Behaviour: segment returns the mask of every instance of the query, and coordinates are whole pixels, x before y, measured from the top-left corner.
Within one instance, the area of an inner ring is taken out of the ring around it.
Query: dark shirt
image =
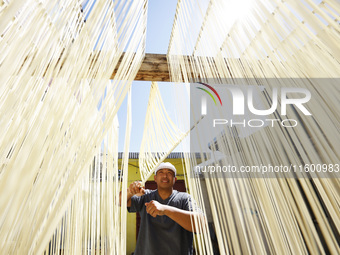
[[[139,212],[141,217],[140,227],[135,251],[134,255],[152,255],[156,254],[181,255],[189,255],[193,254],[193,248],[192,244],[193,240],[193,233],[186,230],[166,215],[153,217],[147,213],[145,203],[154,200],[158,201],[159,203],[171,206],[188,211],[192,209],[191,202],[191,198],[189,194],[175,190],[172,193],[167,199],[163,200],[159,195],[157,190],[145,190],[145,194],[139,197],[134,195],[131,199],[131,207],[127,207],[129,212]]]

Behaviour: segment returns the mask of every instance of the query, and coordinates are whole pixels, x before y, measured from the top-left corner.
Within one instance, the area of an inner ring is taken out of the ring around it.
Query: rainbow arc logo
[[[222,107],[222,102],[220,97],[216,90],[211,86],[207,84],[199,82],[198,83],[205,86],[211,90],[217,97],[218,98],[221,105]],[[213,95],[206,89],[200,87],[196,87],[196,88],[204,91],[208,94],[210,95],[210,96],[213,100],[215,104],[216,105],[217,105],[216,101]]]
[[[221,106],[222,106],[222,102],[220,97],[216,90],[210,85],[201,82],[197,82],[197,83],[202,85],[208,88],[206,89],[201,87],[196,87],[196,88],[201,90],[205,92],[211,97],[217,107],[217,103],[213,94],[207,89],[210,89],[214,94],[215,94],[219,101]],[[202,115],[206,115],[207,113],[207,105],[206,98],[204,97],[202,97],[201,111]]]

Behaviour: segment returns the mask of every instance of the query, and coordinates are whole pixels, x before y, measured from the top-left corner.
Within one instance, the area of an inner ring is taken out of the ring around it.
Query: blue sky
[[[177,0],[148,0],[148,7],[147,31],[146,42],[146,53],[153,53],[166,54],[167,52],[171,32],[177,3]],[[132,125],[130,147],[130,152],[139,152],[141,142],[144,128],[144,122],[148,100],[151,82],[135,81],[132,85]],[[172,84],[170,83],[160,82],[159,85],[164,103],[168,110],[168,113],[173,120],[175,116],[175,110],[171,106],[173,97],[171,88]],[[124,144],[126,121],[126,100],[125,100],[118,112],[119,124],[119,151],[124,151]]]

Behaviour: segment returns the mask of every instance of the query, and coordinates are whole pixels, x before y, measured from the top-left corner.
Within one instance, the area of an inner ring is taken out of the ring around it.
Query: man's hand
[[[188,231],[193,232],[199,232],[202,230],[201,228],[197,229],[193,223],[194,217],[198,217],[196,219],[201,222],[200,225],[206,225],[206,219],[204,215],[202,213],[189,211],[177,208],[173,206],[165,205],[158,202],[158,201],[153,200],[145,204],[146,208],[146,212],[152,216],[153,217],[165,215],[172,219],[173,220],[181,226]]]
[[[158,215],[163,215],[165,214],[166,206],[158,202],[158,201],[153,200],[145,204],[146,208],[146,212],[152,216],[152,217],[156,217]]]
[[[136,182],[131,183],[128,189],[128,193],[132,196],[134,195],[139,196],[141,196],[145,194],[145,190],[143,186],[142,188],[142,182],[138,181],[134,181]]]
[[[128,189],[127,190],[127,207],[130,207],[131,205],[131,197],[135,195],[137,196],[141,196],[145,194],[145,190],[143,186],[142,188],[142,182],[138,181],[134,181],[136,182],[131,183]],[[120,191],[119,204],[120,206],[121,204],[121,193]]]

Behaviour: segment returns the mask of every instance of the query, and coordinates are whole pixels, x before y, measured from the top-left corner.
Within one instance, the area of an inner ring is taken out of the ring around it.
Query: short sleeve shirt
[[[158,201],[159,203],[171,206],[188,211],[192,209],[190,195],[186,193],[173,190],[172,194],[167,199],[163,200],[159,195],[157,190],[145,190],[145,194],[139,197],[134,195],[131,199],[131,207],[127,207],[129,212],[139,212],[141,217],[140,227],[135,251],[134,255],[152,255],[156,254],[173,255],[189,255],[193,254],[193,248],[192,244],[193,240],[193,233],[186,230],[177,223],[167,216],[163,215],[154,217],[147,213],[145,203],[154,200]]]

